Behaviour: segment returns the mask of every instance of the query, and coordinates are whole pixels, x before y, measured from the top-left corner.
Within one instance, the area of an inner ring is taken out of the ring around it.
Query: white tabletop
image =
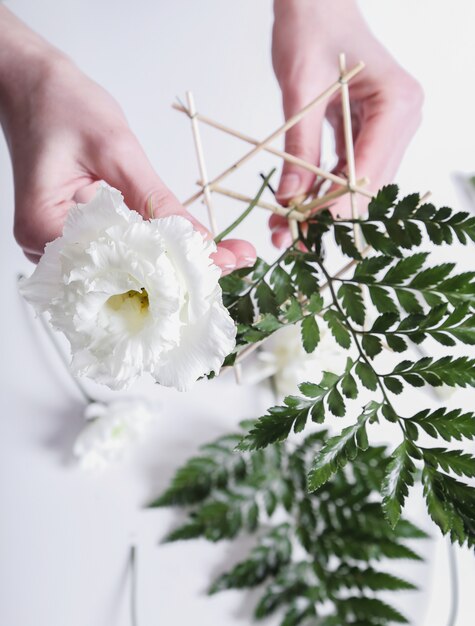
[[[10,167],[5,143],[0,139],[0,347],[0,504],[0,624],[15,626],[129,626],[126,566],[131,539],[138,544],[140,625],[248,625],[255,594],[221,593],[209,600],[204,593],[208,582],[227,562],[240,557],[229,543],[213,545],[200,541],[158,547],[158,541],[177,519],[173,511],[143,509],[143,505],[162,490],[177,467],[203,442],[234,427],[241,418],[257,416],[270,400],[264,389],[236,387],[230,374],[218,381],[199,384],[187,395],[145,384],[140,388],[161,405],[162,417],[148,440],[125,465],[98,475],[81,472],[71,460],[71,445],[82,425],[82,401],[31,313],[17,297],[16,272],[32,270],[11,236],[13,199]],[[81,67],[119,99],[132,126],[162,177],[180,198],[188,196],[198,176],[187,119],[169,108],[175,96],[193,89],[198,109],[260,138],[281,121],[279,93],[271,71],[270,54],[271,1],[240,0],[238,4],[214,0],[161,2],[146,0],[71,0],[67,2],[12,0],[6,3],[32,26],[70,54]],[[475,170],[473,97],[467,76],[473,74],[473,28],[475,14],[472,0],[460,0],[448,9],[446,3],[366,0],[362,5],[377,33],[424,86],[427,100],[424,121],[401,169],[399,180],[405,192],[433,190],[435,203],[458,204],[449,176],[451,170]],[[426,588],[423,594],[400,594],[399,607],[415,617],[415,624],[445,625],[449,602],[446,545],[433,527],[434,541],[424,550],[431,554],[430,567],[404,564],[409,577]],[[210,171],[218,171],[245,147],[211,132],[203,132]],[[463,596],[458,626],[469,626],[470,591],[475,583],[473,559],[465,550],[457,556]],[[253,222],[242,225],[240,233],[257,243],[261,254],[272,255],[265,226],[266,215],[260,213]],[[235,177],[235,185],[255,186],[256,168],[250,167]],[[230,204],[223,203],[222,225],[235,213]],[[90,386],[91,393],[106,397],[103,389]],[[409,510],[421,511],[418,501]]]

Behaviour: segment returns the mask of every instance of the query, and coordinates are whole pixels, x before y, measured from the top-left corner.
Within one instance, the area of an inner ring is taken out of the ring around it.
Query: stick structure
[[[348,187],[342,187],[326,194],[311,201],[306,204],[300,206],[301,211],[305,209],[304,215],[306,220],[316,209],[324,206],[329,204],[331,201],[336,199],[348,193]],[[354,189],[357,190],[361,187],[365,186],[369,183],[369,179],[365,177],[357,181]]]
[[[346,65],[346,58],[344,52],[339,55],[342,109],[344,136],[346,157],[348,172],[348,189],[350,197],[351,209],[353,219],[357,219],[358,215],[358,209],[356,196],[353,190],[356,183],[356,174],[354,150],[350,101],[348,81],[345,79]],[[354,225],[354,230],[355,244],[358,250],[361,248],[361,233],[357,225]]]
[[[364,67],[362,61],[347,72],[345,54],[339,55],[339,79],[263,140],[259,141],[197,112],[195,106],[192,94],[187,92],[187,107],[180,103],[173,103],[173,108],[188,115],[191,121],[197,158],[201,178],[199,182],[201,189],[182,203],[186,206],[203,196],[207,207],[212,231],[216,233],[216,223],[211,202],[211,192],[216,193],[249,204],[254,201],[249,196],[220,185],[223,180],[246,163],[261,151],[266,151],[284,160],[310,171],[320,178],[316,193],[320,186],[321,180],[328,180],[340,187],[306,202],[307,196],[296,199],[288,209],[260,199],[255,204],[260,207],[287,218],[292,236],[294,240],[298,238],[298,223],[304,221],[334,200],[349,193],[353,220],[358,218],[357,193],[369,198],[374,195],[367,187],[369,180],[365,177],[356,180],[356,173],[349,88],[348,84]],[[348,178],[344,178],[286,152],[268,145],[296,124],[310,111],[316,106],[334,95],[340,90]],[[198,126],[199,121],[254,146],[248,152],[211,180],[208,178]],[[241,382],[241,363],[264,343],[265,339],[245,347],[237,354],[234,365],[222,368],[222,373],[229,369],[234,368],[237,383]],[[364,244],[359,226],[355,224],[355,243],[364,258],[372,248]],[[357,264],[357,260],[351,260],[334,275],[335,278],[342,276]],[[420,204],[425,203],[430,196],[430,191],[421,197]],[[320,293],[328,288],[328,283],[323,283],[320,288]]]
[[[196,112],[194,100],[192,92],[188,91],[186,94],[194,141],[200,175],[202,182],[202,191],[207,209],[210,228],[213,235],[217,235],[218,229],[216,219],[212,204],[211,194],[208,185],[208,179],[207,170],[205,162],[200,133],[196,116]]]
[[[350,80],[360,72],[364,67],[364,63],[360,62],[356,66],[346,73],[342,77],[309,103],[300,111],[289,119],[275,131],[272,133],[261,142],[221,173],[210,181],[211,186],[220,182],[247,162],[266,147],[270,143],[295,125],[312,109],[316,106],[329,98],[333,95],[340,89],[342,80],[346,81]],[[203,190],[201,190],[183,202],[186,207],[203,195]]]
[[[287,218],[291,216],[298,221],[305,221],[306,217],[304,213],[294,209],[289,209],[260,200],[255,205]],[[226,188],[219,185],[213,185],[209,188],[214,192],[224,196],[228,197],[250,204],[253,199],[248,196]]]
[[[348,182],[346,179],[331,172],[329,172],[317,166],[291,154],[268,145],[261,149],[265,151],[281,158],[285,161],[295,164],[311,172],[320,177],[331,181],[346,188],[345,193],[347,192]],[[195,118],[205,124],[252,145],[257,146],[261,145],[259,141],[251,137],[199,113],[195,113]],[[177,103],[173,103],[171,108],[190,116],[189,110],[181,104]],[[374,195],[371,192],[363,188],[356,188],[356,192],[370,198]]]

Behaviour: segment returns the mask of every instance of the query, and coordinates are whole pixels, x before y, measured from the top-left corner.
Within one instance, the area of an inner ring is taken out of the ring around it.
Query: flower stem
[[[449,618],[446,626],[455,626],[457,620],[459,604],[459,589],[455,545],[451,542],[449,537],[448,544],[449,570],[450,572],[451,596],[451,605]]]
[[[130,570],[130,608],[131,626],[138,626],[137,609],[137,549],[135,544],[132,544],[130,548],[130,556],[129,560]]]
[[[270,172],[265,178],[258,192],[254,198],[249,205],[242,214],[223,231],[214,238],[215,243],[219,243],[233,231],[251,212],[255,207],[259,201],[271,178],[275,172],[275,167]]]

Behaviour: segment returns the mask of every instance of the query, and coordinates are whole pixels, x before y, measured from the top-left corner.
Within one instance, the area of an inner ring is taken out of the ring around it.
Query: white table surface
[[[143,505],[162,490],[178,465],[203,442],[230,429],[243,417],[256,416],[270,401],[264,390],[235,387],[232,377],[198,385],[187,395],[146,385],[140,388],[161,403],[163,414],[147,443],[123,466],[99,475],[82,473],[70,460],[71,445],[81,426],[82,401],[31,314],[16,295],[16,273],[32,269],[15,244],[11,233],[13,200],[11,172],[5,143],[0,139],[0,402],[0,624],[9,626],[129,626],[126,570],[128,550],[133,537],[138,545],[140,626],[167,625],[249,624],[253,595],[227,591],[209,600],[203,592],[211,577],[226,563],[240,557],[227,543],[214,546],[201,541],[158,547],[158,541],[176,519],[173,511],[144,511]],[[120,101],[132,126],[161,175],[179,197],[187,197],[197,177],[188,121],[170,109],[170,101],[190,88],[194,91],[198,109],[260,138],[281,121],[279,94],[271,71],[270,54],[271,1],[241,0],[237,3],[219,1],[85,0],[12,0],[6,4],[42,34],[69,53],[85,71],[106,87]],[[365,0],[362,5],[374,29],[399,59],[422,83],[427,97],[423,124],[397,177],[404,191],[432,189],[435,203],[458,205],[449,175],[452,170],[474,171],[475,118],[473,114],[474,8],[472,0],[460,0],[456,3]],[[400,595],[399,606],[413,616],[418,626],[445,626],[450,604],[446,546],[433,527],[434,540],[425,547],[430,566],[407,566],[408,576],[424,587],[424,593]],[[245,149],[238,142],[203,131],[210,172],[218,171]],[[457,554],[462,597],[458,626],[471,626],[471,593],[475,584],[475,566],[467,550]],[[272,255],[265,227],[266,216],[260,213],[254,222],[241,226],[241,234],[257,241],[260,254]],[[235,185],[255,186],[256,164],[235,176]],[[421,507],[416,497],[409,510],[418,515]],[[471,257],[457,253],[464,265],[472,267]],[[229,203],[222,203],[228,219],[234,212]],[[91,392],[105,398],[104,390],[89,385]],[[471,395],[459,399],[469,405]]]

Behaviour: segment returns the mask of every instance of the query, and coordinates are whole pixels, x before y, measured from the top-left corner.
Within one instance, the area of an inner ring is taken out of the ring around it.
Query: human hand
[[[423,96],[421,87],[393,58],[371,33],[354,0],[274,0],[275,17],[272,50],[275,73],[282,91],[284,114],[287,120],[336,80],[338,73],[338,56],[342,51],[346,54],[348,70],[361,60],[365,61],[367,67],[351,81],[350,86],[357,178],[369,176],[371,189],[376,190],[393,179],[405,151],[420,122]],[[334,171],[345,171],[346,163],[340,95],[336,94],[330,101],[317,106],[286,134],[285,151],[319,166],[322,128],[325,117],[331,123],[335,136],[335,145],[338,161]],[[287,205],[295,197],[310,191],[315,181],[314,174],[290,163],[285,162],[277,194],[280,204]],[[272,241],[278,248],[288,245],[291,239],[285,218],[274,215],[268,220],[272,231]],[[330,207],[334,214],[349,216],[349,197],[342,197]],[[360,211],[366,208],[364,199],[358,196]]]
[[[43,253],[45,244],[60,236],[68,209],[77,202],[85,202],[91,198],[99,181],[104,180],[123,193],[126,204],[149,219],[151,206],[155,217],[177,214],[187,218],[207,237],[211,237],[210,232],[185,209],[157,175],[129,127],[122,111],[114,99],[102,88],[82,73],[71,61],[32,32],[4,7],[0,7],[0,118],[10,150],[14,174],[15,194],[15,237],[29,259],[36,263]],[[245,241],[230,238],[220,243],[213,259],[225,273],[254,263],[256,255],[254,247]]]

